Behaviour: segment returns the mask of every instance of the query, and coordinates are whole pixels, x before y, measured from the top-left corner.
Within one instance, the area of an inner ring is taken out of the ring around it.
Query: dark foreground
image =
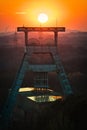
[[[67,100],[62,101],[58,101],[50,103],[41,104],[37,104],[22,97],[18,97],[17,104],[14,110],[13,116],[11,120],[11,124],[9,130],[17,130],[21,129],[26,130],[30,129],[31,130],[37,129],[38,130],[78,130],[76,129],[83,130],[87,130],[86,120],[87,116],[87,33],[78,33],[74,34],[70,34],[59,37],[59,52],[66,72],[73,90],[74,92],[74,96],[70,96],[65,99]],[[1,38],[0,41],[0,110],[1,110],[7,98],[8,93],[10,88],[11,88],[13,82],[17,71],[21,62],[22,57],[24,52],[24,50],[23,46],[19,45],[18,42],[15,46],[15,39],[6,37],[7,38]],[[55,74],[51,72],[50,85],[51,89],[52,89],[56,91],[62,90],[60,88],[59,82],[56,81]],[[26,75],[22,86],[32,86],[33,81],[32,80],[33,74],[31,73]],[[6,44],[10,44],[9,46]],[[8,41],[13,40],[10,42]],[[20,102],[23,101],[25,102]]]
[[[27,129],[33,130],[37,129],[38,130],[79,130],[87,130],[86,117],[87,119],[87,93],[83,95],[74,96],[76,95],[67,97],[67,99],[63,101],[58,101],[50,103],[46,103],[40,104],[29,101],[31,102],[25,102],[29,103],[29,107],[27,104],[27,110],[24,108],[23,110],[20,106],[16,106],[14,113],[14,118],[12,119],[12,123],[9,129],[13,130],[17,130],[21,129],[26,130],[24,129],[29,130]]]

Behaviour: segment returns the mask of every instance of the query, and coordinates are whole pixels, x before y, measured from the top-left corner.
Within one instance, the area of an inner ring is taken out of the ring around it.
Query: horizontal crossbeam
[[[56,71],[56,65],[29,65],[29,68],[28,69],[34,72],[49,72]]]
[[[37,31],[42,32],[46,32],[44,31],[49,32],[64,32],[65,31],[65,27],[17,27],[17,31],[21,31],[28,32],[35,31],[39,32]]]

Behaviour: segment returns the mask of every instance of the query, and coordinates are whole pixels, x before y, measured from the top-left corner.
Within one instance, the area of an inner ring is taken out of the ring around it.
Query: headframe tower
[[[16,100],[17,96],[19,92],[19,90],[21,86],[26,72],[32,70],[36,75],[34,81],[34,88],[37,89],[39,88],[40,89],[44,88],[47,89],[49,88],[48,81],[48,72],[52,72],[53,71],[57,73],[60,84],[63,90],[64,96],[65,96],[69,95],[73,93],[66,74],[64,70],[64,68],[61,62],[58,52],[58,32],[62,32],[65,31],[65,27],[17,27],[17,31],[20,32],[24,32],[25,36],[25,50],[23,58],[17,74],[13,84],[10,92],[6,103],[2,111],[1,116],[1,120],[0,125],[2,128],[2,129],[7,126],[8,126],[10,118],[11,118],[12,113]],[[54,34],[54,46],[48,45],[46,45],[42,46],[41,44],[37,46],[31,45],[30,47],[28,44],[28,37],[30,36],[27,34],[31,32],[53,32]],[[55,65],[32,65],[29,63],[30,57],[31,57],[33,53],[41,53],[45,54],[47,53],[51,54],[54,60]]]

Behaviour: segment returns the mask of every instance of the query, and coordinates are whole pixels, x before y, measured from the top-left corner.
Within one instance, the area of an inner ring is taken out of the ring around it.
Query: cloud
[[[28,13],[24,11],[17,11],[16,14],[21,15],[19,14],[23,15]]]

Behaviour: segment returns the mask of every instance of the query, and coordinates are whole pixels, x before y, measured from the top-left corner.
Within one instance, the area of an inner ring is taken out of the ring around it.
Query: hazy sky
[[[66,26],[68,30],[69,29],[76,30],[87,31],[87,0],[12,0],[0,0],[0,30],[3,31],[13,29],[17,27],[15,26],[24,26],[22,25],[29,26],[39,26],[40,24],[37,19],[39,13],[43,12],[47,14],[49,18],[48,22],[42,25],[43,26]]]

